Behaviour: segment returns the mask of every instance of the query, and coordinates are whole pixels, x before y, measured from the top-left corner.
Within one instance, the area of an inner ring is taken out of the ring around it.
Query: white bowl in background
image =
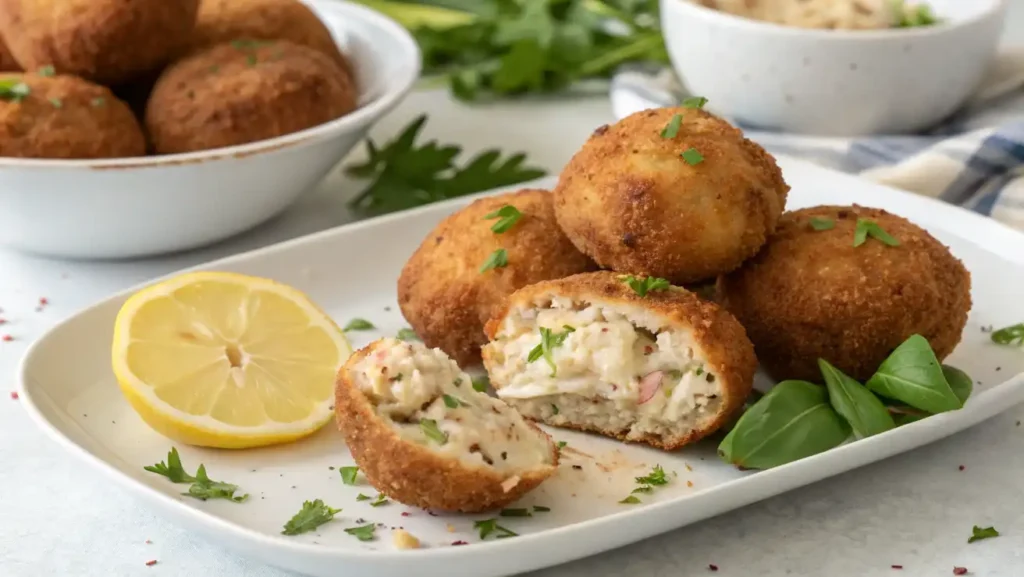
[[[770,130],[827,136],[857,136],[882,133],[893,134],[927,129],[957,110],[980,84],[997,48],[1006,9],[1006,0],[924,0],[944,22],[931,27],[860,31],[799,29],[746,19],[698,5],[691,0],[661,0],[662,27],[673,66],[689,92],[709,98],[708,109],[749,126]]]
[[[153,255],[204,246],[252,228],[283,211],[318,182],[365,136],[371,125],[400,102],[419,76],[421,55],[414,40],[400,25],[370,9],[338,0],[306,0],[327,24],[353,65],[360,91],[359,109],[339,119],[303,131],[250,144],[186,154],[105,160],[57,160],[0,158],[0,244],[38,254],[70,258],[123,258]]]

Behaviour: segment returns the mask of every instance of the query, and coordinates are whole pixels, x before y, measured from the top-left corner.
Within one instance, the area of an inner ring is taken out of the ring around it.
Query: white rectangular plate
[[[20,372],[23,400],[37,422],[64,446],[184,526],[230,548],[277,566],[320,577],[407,577],[411,575],[444,575],[448,577],[491,577],[529,571],[622,546],[929,443],[978,423],[1024,400],[1024,354],[991,344],[980,327],[1024,320],[1024,302],[1013,291],[1024,284],[1024,235],[974,213],[792,160],[779,159],[791,187],[789,209],[819,204],[859,204],[885,208],[921,224],[950,247],[972,272],[974,308],[962,342],[948,362],[966,370],[979,384],[963,410],[937,416],[767,472],[742,472],[717,460],[713,442],[669,453],[551,428],[554,439],[568,441],[570,449],[557,475],[525,498],[521,506],[544,505],[552,510],[526,518],[501,518],[501,524],[519,533],[520,537],[480,542],[472,523],[487,516],[435,515],[393,503],[377,508],[355,500],[357,493],[376,494],[371,486],[344,486],[336,468],[354,463],[333,425],[308,439],[288,446],[233,452],[178,447],[187,469],[204,462],[212,478],[236,483],[253,496],[244,504],[217,501],[201,502],[180,496],[181,487],[142,469],[163,459],[173,443],[146,427],[123,400],[109,367],[109,347],[115,315],[129,293],[119,294],[74,316],[45,335],[27,353]],[[395,282],[407,257],[437,222],[470,201],[461,199],[343,227],[205,265],[201,267],[270,277],[305,291],[341,323],[356,316],[370,319],[380,330],[352,335],[355,347],[405,326],[395,303]],[[319,498],[343,512],[316,532],[296,537],[283,537],[279,531],[305,500]],[[618,504],[655,463],[672,473],[670,483],[636,505]],[[395,551],[387,527],[403,526],[427,546],[420,550]],[[375,541],[364,543],[343,532],[361,519],[383,524]]]

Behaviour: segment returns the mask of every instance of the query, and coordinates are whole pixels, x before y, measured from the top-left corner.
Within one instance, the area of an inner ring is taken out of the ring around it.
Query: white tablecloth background
[[[949,576],[954,565],[969,567],[973,576],[1018,577],[1024,574],[1024,428],[1015,425],[1024,418],[1024,408],[1017,407],[988,423],[925,448],[636,545],[534,574],[540,577],[684,576],[708,574],[707,564],[716,563],[720,576],[801,576],[862,577],[878,575]],[[309,195],[285,215],[258,230],[211,249],[168,258],[128,263],[65,263],[33,258],[0,250],[0,316],[11,321],[0,332],[14,335],[14,342],[0,342],[0,577],[89,577],[152,576],[285,577],[288,573],[242,558],[193,536],[160,518],[97,473],[85,467],[37,430],[8,391],[13,390],[17,364],[26,344],[62,318],[112,292],[175,269],[347,222],[344,199],[353,190],[337,177]],[[416,93],[374,130],[376,137],[386,139],[422,111],[431,116],[425,133],[444,142],[462,143],[470,152],[493,146],[528,151],[535,162],[556,173],[595,127],[612,119],[605,97],[511,103],[468,109],[451,101],[443,92]],[[1024,42],[1024,0],[1013,0],[1009,40]],[[972,525],[995,525],[1004,536],[967,546],[966,540]],[[39,297],[46,297],[51,304],[36,312]]]

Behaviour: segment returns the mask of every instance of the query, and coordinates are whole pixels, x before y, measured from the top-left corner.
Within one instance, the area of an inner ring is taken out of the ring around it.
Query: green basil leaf
[[[910,406],[933,414],[962,409],[962,403],[950,387],[944,375],[940,364],[927,340],[922,335],[912,335],[887,358],[866,384],[870,390],[884,397],[901,401]]]
[[[825,388],[808,382],[791,380],[779,383],[746,412],[718,447],[719,453],[723,460],[747,469],[767,469],[817,454],[838,446],[848,439],[851,433],[850,427],[829,405]]]
[[[824,359],[819,359],[818,364],[825,381],[831,406],[849,423],[858,438],[866,438],[895,428],[894,420],[884,405],[873,393]]]
[[[946,380],[953,392],[962,403],[966,403],[973,391],[973,382],[970,376],[958,368],[947,365],[942,365],[942,371]]]

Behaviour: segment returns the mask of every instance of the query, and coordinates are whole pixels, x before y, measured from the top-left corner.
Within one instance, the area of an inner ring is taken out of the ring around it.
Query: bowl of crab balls
[[[414,40],[401,26],[372,10],[337,0],[0,0],[0,244],[26,252],[62,258],[113,259],[156,255],[205,246],[247,230],[282,212],[320,181],[364,137],[371,126],[405,97],[420,73],[420,55]]]

